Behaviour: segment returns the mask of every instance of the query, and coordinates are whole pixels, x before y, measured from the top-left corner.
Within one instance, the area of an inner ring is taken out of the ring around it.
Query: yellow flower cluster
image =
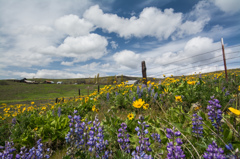
[[[235,109],[231,107],[229,108],[228,108],[231,112],[237,116],[240,116],[240,110]]]
[[[133,102],[133,106],[136,108],[140,108],[146,103],[143,101],[141,100],[143,99],[139,99]]]
[[[99,109],[94,106],[96,105],[93,105],[92,110],[94,112],[99,112]]]
[[[127,117],[128,117],[129,120],[132,120],[134,118],[134,114],[133,113],[129,113]]]
[[[182,97],[180,96],[175,96],[175,101],[178,102],[182,102]]]

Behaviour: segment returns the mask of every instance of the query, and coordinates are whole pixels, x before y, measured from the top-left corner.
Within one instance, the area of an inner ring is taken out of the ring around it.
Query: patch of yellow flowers
[[[139,99],[133,102],[133,107],[138,108],[138,109],[142,107],[143,107],[143,109],[147,110],[149,108],[149,104],[148,104],[143,101],[141,100],[143,99]]]

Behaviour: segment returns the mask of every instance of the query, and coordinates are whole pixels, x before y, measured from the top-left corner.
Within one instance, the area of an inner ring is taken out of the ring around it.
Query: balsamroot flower
[[[127,117],[128,117],[129,120],[132,120],[134,118],[134,114],[133,113],[129,113]]]
[[[234,114],[237,116],[240,116],[240,110],[235,109],[231,107],[227,108]]]
[[[145,102],[141,100],[143,99],[138,99],[138,100],[133,102],[133,106],[136,108],[141,108],[145,103]]]
[[[182,97],[177,95],[176,97],[175,95],[175,101],[178,102],[182,102]]]

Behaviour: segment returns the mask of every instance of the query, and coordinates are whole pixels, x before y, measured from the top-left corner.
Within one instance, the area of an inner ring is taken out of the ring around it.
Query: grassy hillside
[[[12,80],[0,80],[0,104],[3,103],[13,104],[22,103],[30,103],[31,101],[47,103],[47,102],[55,100],[55,98],[64,97],[71,97],[78,96],[78,89],[81,89],[81,95],[88,95],[87,87],[90,87],[89,93],[93,92],[98,87],[94,84],[94,78],[80,78],[78,79],[27,79],[30,80],[35,80],[41,84],[30,84],[15,82]],[[100,88],[102,88],[107,84],[112,84],[115,79],[115,76],[108,76],[106,77],[100,77],[99,82]],[[123,76],[121,79],[121,76],[117,76],[117,84],[121,83],[121,81],[136,80],[142,79],[140,77],[133,77]],[[148,80],[153,81],[158,82],[164,78],[156,78],[154,81],[152,77],[147,77]],[[55,81],[55,84],[42,84],[46,80]],[[240,70],[240,69],[232,69],[227,71],[230,72],[228,73]],[[58,81],[62,81],[64,83],[60,85],[56,84]],[[211,73],[218,73],[224,71],[217,71]],[[175,78],[179,78],[181,76],[175,76]],[[209,72],[204,74],[210,74]],[[198,77],[198,74],[194,75]]]

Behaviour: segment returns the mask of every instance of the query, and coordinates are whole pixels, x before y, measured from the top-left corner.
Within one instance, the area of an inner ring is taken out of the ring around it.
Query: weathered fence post
[[[58,103],[58,98],[56,98],[55,103]]]
[[[224,45],[223,38],[221,38],[222,50],[223,55],[223,59],[225,71],[225,77],[227,82],[228,82],[227,69],[225,56]]]
[[[99,93],[100,86],[98,84],[98,95]]]
[[[147,79],[146,68],[145,61],[142,61],[142,75],[144,84],[147,86]]]

